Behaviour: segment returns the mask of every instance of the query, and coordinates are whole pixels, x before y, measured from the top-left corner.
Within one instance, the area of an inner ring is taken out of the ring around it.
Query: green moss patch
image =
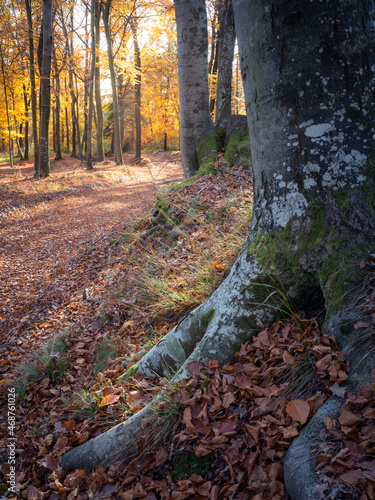
[[[367,256],[369,246],[374,239],[370,231],[366,227],[357,240],[350,228],[351,208],[356,201],[364,204],[363,209],[368,210],[361,195],[362,186],[355,191],[342,189],[337,192],[328,203],[316,201],[310,205],[304,216],[292,219],[284,229],[278,229],[266,234],[258,234],[250,243],[248,248],[272,278],[276,276],[276,282],[283,283],[289,295],[296,300],[296,304],[308,304],[309,300],[322,301],[319,289],[323,292],[326,304],[328,318],[343,306],[348,298],[347,292],[364,281],[364,272],[359,270],[358,263]],[[252,291],[259,303],[263,302],[270,290],[263,283],[251,284]],[[349,224],[346,229],[346,220]],[[340,221],[336,225],[335,220]]]
[[[175,483],[182,475],[190,476],[193,474],[197,474],[203,476],[207,473],[211,466],[213,462],[207,457],[197,457],[194,453],[180,452],[181,453],[176,453],[172,460],[172,466],[171,477]]]
[[[210,132],[199,148],[198,153],[199,170],[200,174],[213,173],[213,165],[215,161],[218,151],[222,148],[224,140],[224,131],[220,128],[216,128]]]
[[[249,169],[251,165],[250,143],[249,138],[249,132],[247,128],[246,129],[233,132],[230,136],[225,153],[224,158],[230,165],[235,165],[240,164],[244,168]]]
[[[202,323],[205,328],[207,328],[209,324],[212,320],[214,316],[215,312],[215,309],[212,308],[203,315],[202,319]]]

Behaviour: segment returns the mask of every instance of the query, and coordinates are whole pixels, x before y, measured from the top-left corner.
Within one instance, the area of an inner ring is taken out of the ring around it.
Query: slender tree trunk
[[[80,159],[82,164],[84,158],[80,136],[79,119],[79,94],[77,77],[75,75],[75,90],[74,94],[75,100],[73,104],[75,104],[74,109],[74,117],[76,128],[76,137]],[[74,89],[74,85],[73,83],[73,87]]]
[[[139,44],[138,46],[137,27],[136,21],[134,18],[132,24],[132,28],[134,43],[134,48],[135,70],[136,74],[135,83],[135,118],[136,140],[135,157],[136,159],[141,158],[141,62]]]
[[[179,78],[180,108],[180,129],[182,162],[185,176],[190,177],[198,170],[199,166],[197,155],[197,149],[200,141],[212,127],[212,122],[210,116],[207,59],[208,48],[206,6],[204,0],[174,0],[177,26]]]
[[[70,139],[69,134],[70,136],[69,121],[69,117],[68,108],[66,105],[65,110],[65,114],[66,132],[66,136],[67,152],[69,155],[70,147]]]
[[[210,59],[208,72],[211,77],[216,77],[218,70],[218,64],[219,42],[220,32],[218,33],[215,27],[216,17],[218,15],[218,11],[221,7],[221,2],[217,0],[215,8],[215,17],[212,28],[211,54]],[[215,108],[216,98],[216,88],[210,97],[210,113],[212,114]]]
[[[35,72],[34,49],[34,35],[30,0],[25,0],[25,6],[27,15],[28,25],[29,54],[30,65],[29,67],[30,75],[31,99],[32,117],[33,140],[34,146],[34,174],[37,178],[40,176],[39,153],[38,127],[37,114],[37,98],[36,93]]]
[[[42,35],[42,62],[41,69],[40,92],[40,173],[42,177],[46,177],[50,175],[49,148],[49,126],[51,106],[51,84],[50,80],[51,68],[52,44],[52,0],[43,0]]]
[[[55,108],[52,108],[52,133],[53,143],[52,148],[55,153],[56,151],[56,117]]]
[[[25,84],[23,84],[23,95],[24,99],[25,117],[25,122],[24,145],[25,149],[24,154],[24,159],[27,160],[29,159],[29,123],[28,116],[29,106],[28,97]]]
[[[124,77],[123,73],[120,73],[118,79],[118,91],[119,107],[120,129],[120,134],[121,146],[123,152],[124,139],[125,123],[125,95],[126,89],[124,83]]]
[[[23,149],[23,139],[22,134],[23,128],[23,124],[21,121],[19,129],[19,142],[21,150]]]
[[[58,160],[62,159],[61,148],[60,120],[61,109],[60,96],[61,92],[60,81],[60,74],[57,62],[56,51],[54,47],[53,54],[54,75],[55,81],[55,110],[54,114],[55,118],[55,143],[54,148],[56,155],[54,160]]]
[[[6,109],[7,120],[8,128],[8,140],[9,146],[10,164],[13,169],[12,145],[11,128],[9,112],[9,107],[8,103],[7,90],[5,74],[4,63],[4,59],[2,46],[0,43],[0,49],[1,67],[3,82],[4,93]]]
[[[95,77],[94,81],[95,85],[95,92],[96,114],[97,118],[96,129],[96,138],[97,158],[97,162],[101,162],[105,160],[104,143],[104,137],[103,133],[104,127],[104,122],[102,104],[101,98],[100,81],[100,55],[99,51],[100,47],[100,19],[102,8],[102,4],[97,1],[95,7],[95,27],[96,39],[95,58],[96,62],[95,71]]]
[[[95,0],[91,0],[91,70],[90,75],[89,98],[88,120],[87,135],[87,170],[93,170],[92,157],[92,133],[93,111],[94,89],[95,68],[96,64],[96,44],[95,21],[95,6],[96,2]]]
[[[236,34],[235,30],[233,8],[233,0],[226,0],[224,5],[219,9],[219,18],[220,28],[219,32],[218,73],[216,97],[215,123],[219,123],[221,118],[231,114],[232,75],[233,60]]]
[[[112,46],[112,40],[110,28],[110,22],[109,18],[112,0],[107,0],[105,6],[103,13],[103,19],[107,45],[108,63],[110,71],[113,106],[113,112],[114,130],[113,135],[114,141],[115,162],[120,165],[123,165],[123,159],[122,155],[120,134],[119,117],[119,112],[118,97],[114,64],[114,60]]]

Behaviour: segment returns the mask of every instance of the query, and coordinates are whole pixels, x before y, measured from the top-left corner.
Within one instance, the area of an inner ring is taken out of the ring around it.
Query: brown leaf
[[[336,381],[329,389],[331,390],[333,394],[339,397],[343,398],[345,397],[346,389],[345,387],[340,387],[338,383]]]
[[[292,438],[298,435],[299,433],[298,429],[294,426],[290,426],[283,429],[283,438],[285,439]]]
[[[286,406],[286,411],[293,419],[297,421],[303,425],[307,420],[310,412],[310,408],[309,404],[305,401],[300,399],[298,399],[289,402]]]
[[[355,330],[361,329],[364,328],[369,328],[369,324],[363,321],[359,321],[357,322],[356,322],[353,326]]]
[[[163,464],[164,464],[168,457],[168,454],[167,447],[163,447],[158,449],[155,455],[155,466],[157,467]]]
[[[340,410],[340,416],[338,420],[342,426],[353,427],[354,427],[363,421],[361,416],[354,413],[343,406]]]
[[[205,363],[209,368],[214,369],[219,368],[220,366],[217,360],[207,359],[206,358]]]
[[[288,364],[290,365],[294,364],[294,358],[288,351],[284,350],[283,353],[283,361]]]
[[[258,417],[275,411],[278,406],[279,406],[280,402],[277,398],[274,398],[263,404],[258,408],[255,409],[252,414],[253,417]]]
[[[253,383],[253,380],[249,377],[246,376],[241,373],[240,373],[236,375],[235,385],[240,389],[245,389],[250,388]]]
[[[344,482],[345,483],[354,485],[359,483],[359,481],[364,478],[363,477],[362,471],[358,470],[350,470],[342,474],[340,474],[340,481]]]
[[[139,390],[133,390],[135,391],[130,391],[127,396],[127,401],[128,403],[132,408],[141,406],[142,400],[142,392]]]
[[[56,451],[60,450],[65,447],[68,443],[68,441],[69,441],[67,437],[61,434],[54,446],[54,450]]]

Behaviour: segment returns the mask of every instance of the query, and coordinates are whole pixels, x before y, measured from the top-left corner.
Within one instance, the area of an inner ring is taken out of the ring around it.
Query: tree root
[[[230,361],[241,344],[250,339],[258,330],[249,328],[246,319],[259,317],[259,328],[265,322],[272,320],[274,313],[273,309],[264,305],[255,313],[246,304],[255,300],[249,292],[249,280],[254,279],[260,275],[260,270],[254,258],[244,249],[240,254],[227,278],[215,292],[198,308],[189,314],[158,343],[139,363],[139,371],[147,375],[155,373],[161,376],[169,376],[174,373],[174,380],[190,376],[185,367],[191,360],[202,361],[208,358],[217,360],[221,365]],[[146,407],[125,422],[121,423],[97,437],[67,452],[62,459],[62,465],[74,468],[86,467],[92,469],[103,463],[113,462],[119,460],[127,460],[134,457],[140,428],[147,428],[147,423],[154,413],[150,407]]]
[[[303,429],[291,445],[284,460],[284,479],[287,490],[292,500],[325,499],[334,500],[343,499],[354,500],[358,497],[349,486],[343,484],[333,488],[321,482],[319,475],[315,472],[316,462],[316,449],[321,439],[322,432],[325,428],[322,418],[327,417],[337,419],[340,415],[340,409],[346,400],[332,395],[322,406],[307,425]],[[371,340],[369,335],[363,335],[362,340],[357,333],[356,343],[348,342],[348,337],[342,333],[343,326],[353,325],[357,322],[365,320],[373,330],[374,323],[370,317],[360,313],[360,308],[354,300],[354,305],[344,308],[332,317],[326,326],[327,333],[335,337],[341,349],[346,353],[352,368],[352,372],[346,383],[347,389],[353,392],[361,385],[372,382],[371,370],[375,365],[375,357],[373,341],[371,347]],[[362,351],[367,353],[366,357],[361,355]],[[361,344],[360,349],[357,344]]]

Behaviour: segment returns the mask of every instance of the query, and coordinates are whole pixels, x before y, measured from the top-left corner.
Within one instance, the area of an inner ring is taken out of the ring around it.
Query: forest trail
[[[149,164],[135,165],[131,163],[132,155],[125,155],[125,166],[116,166],[112,160],[97,165],[93,172],[86,171],[77,160],[66,155],[62,161],[51,162],[51,178],[37,180],[33,178],[33,160],[20,162],[12,170],[8,164],[0,165],[0,282],[0,314],[0,350],[10,349],[9,340],[15,346],[28,341],[32,343],[33,335],[44,337],[43,331],[50,326],[59,327],[59,321],[63,325],[64,310],[75,299],[81,298],[86,286],[90,285],[94,277],[91,268],[102,268],[108,260],[108,241],[104,254],[103,243],[112,232],[124,230],[128,223],[150,210],[155,199],[156,188],[162,187],[164,182],[183,178],[179,154],[166,155],[161,153],[152,155],[147,159]]]

